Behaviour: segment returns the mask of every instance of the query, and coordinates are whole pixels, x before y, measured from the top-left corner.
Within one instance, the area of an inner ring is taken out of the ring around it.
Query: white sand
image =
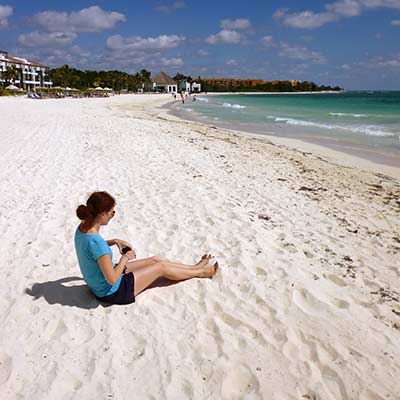
[[[0,98],[0,194],[1,252],[3,259],[0,293],[0,391],[2,399],[269,399],[371,400],[400,398],[400,225],[399,180],[387,176],[339,165],[310,154],[193,123],[168,121],[154,106],[171,98],[141,95],[99,99],[35,100]],[[169,286],[153,288],[139,295],[134,305],[103,307],[93,298],[81,279],[73,245],[76,206],[93,190],[107,190],[118,198],[117,215],[103,233],[104,238],[118,237],[133,242],[140,258],[155,255],[191,263],[208,250],[217,256],[222,270],[213,280],[196,279]]]

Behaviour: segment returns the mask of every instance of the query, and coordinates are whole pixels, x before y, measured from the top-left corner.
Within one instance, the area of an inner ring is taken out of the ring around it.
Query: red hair
[[[113,196],[108,193],[104,191],[99,191],[91,194],[88,199],[85,205],[79,205],[76,211],[76,214],[79,219],[85,222],[85,225],[90,226],[92,225],[96,217],[103,212],[109,211],[115,206],[116,202]]]

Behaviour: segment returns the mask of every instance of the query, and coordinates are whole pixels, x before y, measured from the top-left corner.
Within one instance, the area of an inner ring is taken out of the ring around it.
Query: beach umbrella
[[[20,88],[12,84],[9,85],[5,88],[8,90],[20,90]]]
[[[104,90],[102,87],[99,86],[94,89],[100,91]]]

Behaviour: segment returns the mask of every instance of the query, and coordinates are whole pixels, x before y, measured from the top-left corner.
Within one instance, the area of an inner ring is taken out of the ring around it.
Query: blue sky
[[[71,1],[65,2],[0,0],[0,48],[14,55],[24,56],[53,67],[65,64],[81,69],[117,69],[133,73],[145,67],[156,74],[160,69],[171,75],[179,72],[197,77],[223,77],[312,80],[320,84],[339,85],[347,89],[400,89],[400,0],[268,1],[264,0],[240,2],[228,1],[153,0],[133,1],[122,0],[108,1]]]

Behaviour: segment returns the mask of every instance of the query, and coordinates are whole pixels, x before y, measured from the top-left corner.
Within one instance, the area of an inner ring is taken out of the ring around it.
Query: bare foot
[[[210,254],[207,254],[203,255],[200,261],[193,266],[196,268],[201,268],[207,265],[209,261],[212,257]]]
[[[208,264],[204,266],[200,274],[200,277],[205,278],[212,278],[216,273],[219,267],[218,262],[215,262],[214,265],[210,265]]]
[[[218,262],[215,262],[213,266],[214,268],[215,273],[217,273],[218,269],[219,269],[219,265]]]

